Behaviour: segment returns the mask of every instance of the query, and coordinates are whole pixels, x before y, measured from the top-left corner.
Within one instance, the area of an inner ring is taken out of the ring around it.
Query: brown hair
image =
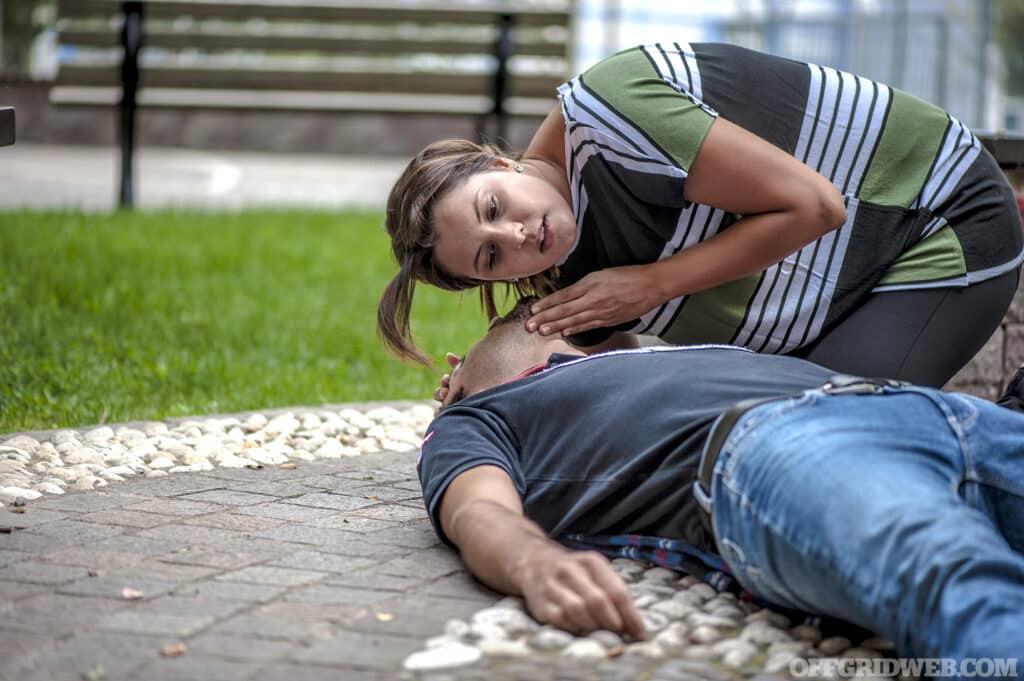
[[[482,145],[466,140],[443,140],[427,146],[412,159],[392,188],[387,200],[385,224],[399,270],[384,289],[377,310],[378,333],[386,348],[401,359],[414,360],[430,367],[430,360],[414,346],[409,321],[416,281],[422,281],[448,291],[460,291],[479,286],[481,306],[488,318],[498,314],[495,299],[495,282],[455,276],[445,271],[433,257],[437,237],[431,213],[436,201],[475,174],[492,170],[499,158],[518,158],[519,154],[506,155],[492,145]],[[506,283],[506,294],[513,292],[519,297],[531,294],[542,295],[550,290],[551,276],[546,272],[519,281]]]

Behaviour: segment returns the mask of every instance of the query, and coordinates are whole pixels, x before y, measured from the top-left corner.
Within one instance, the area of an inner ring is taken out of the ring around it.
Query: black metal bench
[[[555,86],[569,75],[572,0],[553,0],[551,8],[501,0],[471,3],[464,0],[362,2],[339,0],[60,0],[58,9],[59,73],[50,98],[55,105],[120,106],[121,205],[133,204],[132,164],[137,107],[203,108],[261,110],[460,114],[478,116],[478,134],[486,135],[490,124],[497,127],[491,138],[503,138],[508,115],[542,117],[555,105]]]
[[[0,107],[0,146],[9,146],[14,144],[16,135],[15,116],[15,110],[11,107]]]

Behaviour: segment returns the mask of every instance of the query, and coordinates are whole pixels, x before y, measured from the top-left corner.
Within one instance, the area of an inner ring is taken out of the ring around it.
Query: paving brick
[[[215,489],[181,496],[178,498],[213,503],[228,506],[250,506],[274,500],[266,495],[242,491],[222,489]]]
[[[16,678],[12,676],[8,677],[6,673],[22,666],[23,661],[30,660],[41,651],[53,647],[52,638],[48,635],[16,630],[7,628],[0,624],[0,658],[3,662],[0,668],[0,679]]]
[[[144,497],[121,493],[110,493],[98,491],[91,491],[83,493],[74,493],[57,496],[47,496],[31,502],[32,507],[51,510],[89,512],[106,510],[126,507],[144,500]]]
[[[310,521],[334,516],[336,511],[329,509],[295,505],[282,502],[273,502],[254,507],[241,507],[232,512],[239,514],[249,514],[269,518],[292,521]]]
[[[40,584],[57,585],[67,583],[87,576],[87,570],[81,567],[60,565],[44,563],[34,559],[30,559],[12,564],[4,568],[0,568],[0,580]]]
[[[88,577],[62,586],[58,589],[58,593],[72,595],[93,596],[123,600],[122,592],[126,587],[142,593],[145,600],[155,598],[166,593],[175,587],[175,583],[161,580],[127,578],[115,575],[101,575],[96,577]]]
[[[170,497],[221,488],[223,484],[220,480],[202,475],[175,475],[130,482],[130,488],[133,494],[154,497]]]
[[[49,593],[52,589],[50,585],[31,584],[0,579],[0,603],[7,602],[15,602],[30,597],[39,593]],[[0,620],[0,626],[2,626],[2,620]]]
[[[331,573],[335,575],[363,569],[371,569],[380,563],[374,559],[324,553],[315,551],[303,551],[296,553],[291,553],[270,562],[270,566],[312,570]]]
[[[218,513],[190,517],[184,520],[184,524],[208,527],[246,533],[253,533],[281,526],[287,521],[262,517],[255,515],[244,515],[226,511]]]
[[[250,681],[280,681],[284,679],[288,681],[392,681],[396,677],[391,674],[367,669],[354,669],[350,667],[339,668],[334,666],[330,667],[313,666],[296,662],[291,664],[277,663],[261,668]]]
[[[407,473],[377,468],[366,471],[348,471],[340,473],[341,476],[352,479],[372,482],[377,484],[398,482],[416,478],[415,472]]]
[[[250,677],[259,666],[254,663],[220,659],[211,657],[186,654],[179,657],[171,657],[154,660],[138,672],[139,677],[151,681],[195,681],[200,678],[204,681],[236,681]]]
[[[309,584],[324,579],[329,573],[304,570],[263,566],[251,566],[223,574],[216,579],[223,581],[290,586]]]
[[[436,578],[466,569],[455,552],[445,547],[420,550],[402,557],[389,560],[380,564],[374,569],[377,574],[405,575],[415,575],[430,579]]]
[[[220,573],[221,569],[204,566],[187,565],[167,562],[149,558],[132,565],[111,571],[109,575],[129,579],[153,579],[182,584],[205,578]]]
[[[308,524],[316,527],[338,529],[363,534],[375,532],[387,528],[397,526],[401,523],[370,518],[352,513],[342,512]]]
[[[147,528],[167,523],[169,518],[165,515],[144,512],[130,509],[119,509],[115,511],[102,511],[79,515],[77,520],[106,525],[116,525],[134,528]]]
[[[0,549],[0,568],[4,567],[28,558],[33,554],[28,552],[22,551],[4,549]]]
[[[318,643],[302,653],[298,660],[309,663],[336,665],[348,667],[387,670],[395,669],[406,656],[420,647],[421,643],[418,639],[382,633],[366,633],[344,632],[338,634],[336,638]]]
[[[408,575],[400,576],[380,574],[372,571],[357,571],[333,577],[325,582],[326,584],[348,586],[358,588],[370,588],[378,590],[405,591],[424,584],[429,579],[415,575]]]
[[[387,612],[392,617],[386,620],[378,619],[376,609],[365,612],[345,624],[346,628],[359,631],[425,638],[442,632],[446,622],[454,618],[465,619],[481,608],[479,602],[472,600],[438,597],[416,594],[415,598],[398,598],[387,603]]]
[[[290,470],[271,467],[262,467],[258,469],[242,469],[220,468],[210,471],[204,472],[204,477],[210,479],[245,482],[249,481],[260,482],[268,482],[286,481],[303,478],[310,475],[308,464],[304,464]]]
[[[503,595],[487,587],[472,577],[468,571],[463,571],[427,582],[418,593],[449,598],[459,598],[478,602],[479,607],[485,607],[498,601]]]
[[[283,602],[277,601],[240,614],[212,626],[209,633],[309,643],[331,637],[339,628],[338,623],[349,621],[365,612],[363,607]]]
[[[187,655],[197,654],[201,657],[223,658],[249,662],[270,662],[282,659],[293,653],[299,653],[303,648],[294,642],[284,641],[262,640],[255,646],[251,638],[231,635],[202,633],[192,638],[187,643]],[[339,681],[336,671],[334,681]],[[278,677],[284,679],[289,677]]]
[[[292,602],[317,603],[337,605],[376,606],[388,602],[397,597],[393,591],[378,591],[362,588],[358,589],[349,587],[315,584],[309,586],[293,589],[284,595],[284,600]]]
[[[0,550],[13,550],[34,553],[43,553],[79,543],[74,537],[64,537],[58,538],[41,535],[29,530],[17,530],[9,534],[0,534]]]
[[[339,493],[358,497],[387,502],[395,502],[407,500],[419,500],[423,498],[419,491],[415,492],[399,488],[379,485],[371,485],[373,486],[358,487],[344,491]]]
[[[340,471],[335,473],[324,473],[297,478],[292,481],[312,488],[325,491],[337,491],[356,487],[363,483],[356,482],[361,479],[345,475],[344,471]]]
[[[41,525],[33,529],[32,533],[65,541],[79,543],[86,543],[119,535],[125,532],[125,528],[113,527],[81,522],[74,520],[63,519]]]
[[[165,538],[144,537],[130,534],[126,534],[95,542],[90,545],[95,549],[133,553],[146,557],[151,557],[166,554],[172,551],[187,547],[187,537],[183,536],[175,539]]]
[[[338,529],[318,527],[313,527],[305,525],[288,525],[256,533],[256,536],[268,539],[276,539],[303,544],[312,544],[324,548],[330,546],[346,546],[366,541],[364,537],[358,533]]]
[[[0,528],[18,528],[22,529],[31,528],[67,517],[68,513],[61,511],[52,511],[37,507],[31,503],[25,507],[25,513],[13,513],[7,508],[0,508]]]
[[[140,503],[134,504],[127,510],[168,515],[177,517],[207,514],[224,510],[221,506],[215,504],[190,500],[174,498],[167,499],[162,498],[144,500]]]
[[[224,619],[250,607],[250,603],[244,601],[223,599],[210,596],[199,598],[187,594],[181,595],[176,590],[141,604],[138,609],[146,614],[153,614],[183,616],[195,616],[212,617],[218,620]],[[192,586],[182,587],[187,590]]]
[[[423,519],[427,518],[426,512],[422,505],[412,506],[400,504],[379,504],[371,507],[360,509],[351,514],[386,521],[393,521],[401,523],[411,520]]]
[[[79,566],[93,570],[106,572],[132,566],[146,559],[138,554],[113,551],[102,551],[80,546],[63,549],[46,554],[40,557],[44,562],[62,565]]]
[[[264,562],[279,555],[279,552],[241,550],[225,547],[198,545],[163,554],[158,556],[162,562],[189,565],[205,566],[213,568],[228,569],[235,569]]]
[[[224,601],[234,601],[244,603],[268,603],[290,588],[290,586],[277,586],[265,584],[255,584],[209,580],[204,580],[174,589],[173,595],[182,599],[192,598],[199,599],[214,599]]]
[[[243,481],[227,480],[225,484],[225,489],[266,495],[278,498],[284,498],[300,496],[311,492],[312,488],[299,482],[291,481],[278,482],[274,481],[252,480]]]
[[[211,544],[221,544],[242,538],[245,534],[238,532],[208,527],[178,524],[170,524],[137,531],[137,537],[176,542],[182,545]]]
[[[98,618],[91,626],[100,631],[110,631],[169,637],[186,637],[212,624],[215,620],[213,616],[187,615],[170,615],[153,613],[142,609],[133,609]]]
[[[135,670],[159,655],[160,649],[167,641],[160,638],[97,632],[89,632],[77,635],[33,656],[28,669],[34,672],[51,673],[59,678],[68,678],[68,671],[80,678],[90,670],[102,668],[104,679],[125,679]],[[25,678],[20,672],[16,678]]]
[[[375,533],[374,540],[389,544],[414,548],[427,548],[441,545],[440,541],[431,529],[406,525],[399,527],[386,529]]]
[[[49,635],[54,638],[73,633],[76,629],[91,627],[96,618],[124,609],[129,602],[120,602],[108,599],[66,595],[49,592],[35,595],[21,600],[4,608],[4,604],[0,604],[4,626]]]
[[[334,494],[326,492],[315,492],[286,500],[285,503],[296,505],[335,510],[352,510],[379,503],[378,501],[341,494]]]

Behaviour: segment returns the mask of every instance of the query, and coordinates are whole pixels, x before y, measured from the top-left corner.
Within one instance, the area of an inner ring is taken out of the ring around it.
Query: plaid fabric
[[[816,627],[826,635],[843,635],[857,641],[873,634],[853,624],[829,617],[825,617],[773,605],[744,589],[729,572],[729,568],[720,556],[700,549],[685,541],[640,535],[596,535],[570,534],[557,538],[560,543],[572,549],[597,551],[609,558],[626,558],[646,562],[701,579],[720,592],[725,591],[733,593],[739,598],[773,610],[788,616],[793,624],[803,623]]]

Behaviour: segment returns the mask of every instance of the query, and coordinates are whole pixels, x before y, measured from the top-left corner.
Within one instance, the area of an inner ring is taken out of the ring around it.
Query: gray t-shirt
[[[728,407],[746,398],[790,395],[822,385],[834,372],[804,360],[782,356],[762,355],[731,346],[690,346],[617,351],[583,358],[552,354],[548,370],[483,391],[445,409],[430,425],[422,447],[418,466],[425,504],[438,535],[447,543],[439,522],[440,501],[446,488],[456,476],[471,467],[490,464],[506,470],[523,500],[525,514],[553,537],[569,534],[639,534],[679,539],[708,550],[714,545],[699,521],[692,486],[704,442],[713,421]]]

